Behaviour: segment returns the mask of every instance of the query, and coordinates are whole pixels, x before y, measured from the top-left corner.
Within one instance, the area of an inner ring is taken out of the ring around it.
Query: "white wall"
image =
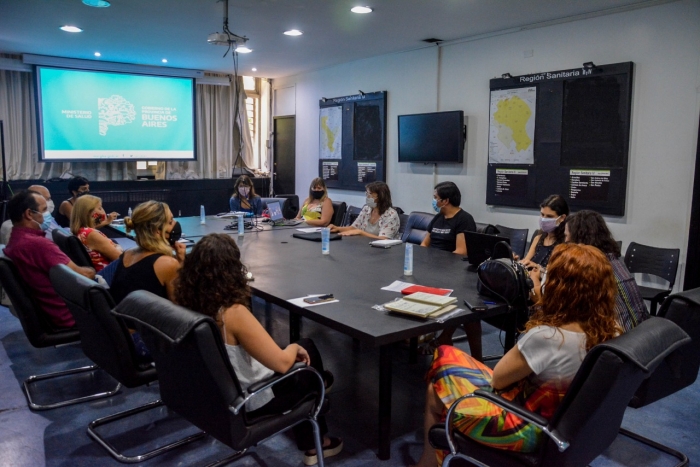
[[[588,61],[601,64],[631,61],[635,63],[632,127],[631,133],[626,215],[622,217],[606,217],[615,236],[627,245],[631,240],[660,247],[681,247],[683,264],[686,250],[700,103],[700,1],[684,0],[643,9],[444,46],[438,70],[438,47],[378,57],[295,76],[275,80],[273,88],[296,87],[297,166],[296,173],[297,192],[302,198],[318,169],[318,100],[322,97],[334,97],[372,91],[388,90],[387,141],[387,177],[394,203],[408,212],[414,210],[430,211],[432,188],[436,181],[452,180],[460,187],[463,197],[462,207],[478,221],[517,227],[536,228],[536,211],[485,205],[489,94],[489,80],[506,72],[515,76],[545,71],[575,68]],[[401,114],[463,109],[468,120],[468,139],[464,165],[438,166],[435,178],[431,166],[397,163],[397,116]],[[331,198],[362,206],[364,197],[361,193],[331,190]],[[534,52],[531,58],[523,58],[526,49]],[[682,266],[676,283],[681,283],[684,271]]]

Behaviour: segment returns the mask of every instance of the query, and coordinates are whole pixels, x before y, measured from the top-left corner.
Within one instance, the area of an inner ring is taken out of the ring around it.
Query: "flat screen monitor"
[[[464,144],[466,135],[464,124],[464,115],[463,111],[439,112],[398,116],[398,129],[399,141],[398,158],[399,162],[426,163],[463,163]]]
[[[187,78],[143,75],[124,73],[67,69],[37,66],[36,72],[39,136],[40,144],[39,159],[43,162],[78,161],[174,160],[195,160],[194,99],[194,79]]]

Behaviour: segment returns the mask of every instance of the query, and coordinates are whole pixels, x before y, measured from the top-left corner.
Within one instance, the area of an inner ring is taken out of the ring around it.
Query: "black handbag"
[[[477,290],[480,294],[504,301],[511,307],[521,307],[526,305],[533,283],[525,267],[513,259],[513,254],[509,245],[505,242],[499,242],[494,248],[492,257],[479,265],[477,272],[478,277]]]

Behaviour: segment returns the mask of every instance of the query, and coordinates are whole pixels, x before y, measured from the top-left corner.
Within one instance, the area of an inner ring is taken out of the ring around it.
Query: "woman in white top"
[[[439,422],[456,399],[478,389],[492,390],[548,419],[552,417],[580,366],[587,351],[596,345],[618,335],[621,331],[615,319],[614,307],[617,290],[612,268],[608,259],[597,249],[588,245],[564,244],[555,247],[548,265],[548,274],[545,292],[517,345],[507,352],[492,371],[460,350],[450,346],[441,346],[436,350],[435,359],[429,371],[424,425],[425,435],[424,451],[417,467],[433,467],[440,464],[446,452],[434,450],[428,442],[427,433],[432,425]],[[538,428],[482,399],[473,398],[462,401],[456,410],[455,425],[457,429],[475,441],[495,448],[521,452],[536,451],[542,435]]]
[[[379,181],[370,183],[366,187],[366,203],[361,212],[351,226],[340,227],[330,224],[331,232],[339,232],[342,236],[360,235],[375,239],[395,239],[397,235],[400,225],[398,213],[393,209],[389,187],[386,183]]]
[[[246,271],[240,260],[240,252],[234,240],[226,234],[211,234],[202,238],[185,258],[176,286],[175,300],[178,304],[211,317],[215,320],[220,329],[231,364],[244,391],[252,384],[276,373],[285,373],[298,361],[314,367],[324,378],[328,389],[332,383],[333,375],[324,369],[320,354],[310,339],[303,339],[284,348],[280,348],[253,315],[246,305],[250,302],[250,290],[246,281]],[[289,378],[248,402],[246,408],[248,415],[254,417],[269,414],[279,413],[280,407],[289,407],[301,400],[316,389],[318,384],[314,375],[305,372]],[[305,451],[304,464],[313,465],[317,460],[311,423],[302,423],[294,427],[298,449]],[[325,418],[319,415],[318,422],[323,438],[323,457],[329,457],[340,452],[343,446],[342,440],[325,436],[327,429]]]

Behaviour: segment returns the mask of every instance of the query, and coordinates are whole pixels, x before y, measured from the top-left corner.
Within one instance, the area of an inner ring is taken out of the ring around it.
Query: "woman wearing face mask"
[[[123,251],[121,247],[115,244],[105,236],[105,234],[96,229],[95,226],[102,222],[107,216],[102,206],[101,198],[89,195],[85,195],[78,198],[73,207],[71,215],[71,232],[78,237],[87,250],[92,261],[94,269],[99,272],[111,262],[119,258]]]
[[[135,239],[137,247],[127,250],[122,254],[116,267],[109,291],[116,303],[120,303],[129,293],[135,290],[146,290],[162,297],[172,300],[174,296],[174,282],[185,256],[186,245],[178,242],[170,243],[170,234],[176,223],[167,204],[156,201],[148,201],[138,205],[133,211],[133,215],[124,219],[127,233],[134,231],[136,235]]]
[[[70,228],[71,213],[76,200],[81,196],[89,194],[89,181],[85,178],[81,176],[76,176],[69,180],[68,185],[68,190],[71,195],[71,198],[65,200],[60,204],[58,212],[55,216],[56,222],[62,227]],[[118,217],[119,213],[113,212],[106,216],[104,220],[96,225],[96,229],[109,224]]]
[[[328,197],[327,188],[322,178],[318,177],[313,179],[310,185],[309,196],[304,202],[296,218],[304,220],[308,224],[312,226],[323,227],[328,226],[331,222],[334,211],[330,198]]]
[[[564,227],[566,218],[569,214],[569,206],[561,195],[550,195],[541,204],[539,225],[541,233],[533,238],[531,246],[527,254],[521,262],[524,266],[529,268],[533,267],[546,268],[551,254],[555,246],[565,241]]]
[[[229,202],[231,211],[242,212],[247,212],[256,215],[262,214],[262,198],[256,194],[253,184],[250,178],[245,175],[241,175],[236,181],[234,185],[234,192]]]
[[[375,239],[392,239],[396,238],[400,224],[398,213],[392,207],[391,196],[389,188],[387,184],[380,181],[370,183],[366,187],[366,203],[361,212],[351,226],[339,227],[330,224],[331,232],[338,232],[344,236],[360,235]]]

